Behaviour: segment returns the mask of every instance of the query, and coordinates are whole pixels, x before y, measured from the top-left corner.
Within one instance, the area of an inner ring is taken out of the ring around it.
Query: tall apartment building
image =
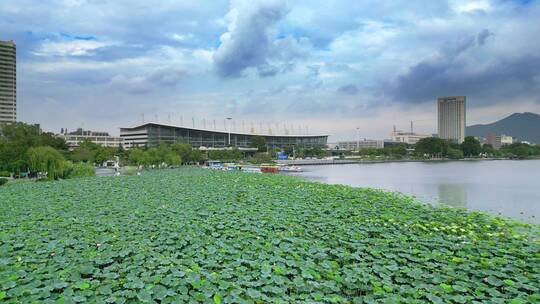
[[[16,109],[17,109],[16,102],[16,44],[12,41],[0,41],[0,123],[5,123],[14,122],[17,120]]]
[[[466,96],[454,96],[452,97],[444,97],[438,98],[438,130],[439,138],[445,139],[459,144],[463,142],[465,137],[466,119]]]

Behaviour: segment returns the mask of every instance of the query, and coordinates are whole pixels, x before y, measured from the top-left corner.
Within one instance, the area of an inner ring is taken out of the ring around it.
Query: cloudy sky
[[[118,135],[119,127],[135,125],[144,119],[191,125],[193,116],[197,127],[213,127],[213,120],[222,129],[224,117],[233,117],[237,129],[261,126],[279,132],[285,123],[288,129],[334,134],[331,140],[355,138],[356,127],[360,128],[362,137],[387,138],[394,124],[405,130],[413,119],[417,132],[436,133],[436,97],[447,95],[467,95],[469,124],[490,122],[516,112],[540,112],[540,1],[494,0],[402,1],[286,0],[199,1],[177,0],[1,0],[0,5],[0,40],[16,40],[18,55],[18,92],[19,118],[24,121],[41,123],[44,129],[58,132],[61,127],[105,130]]]

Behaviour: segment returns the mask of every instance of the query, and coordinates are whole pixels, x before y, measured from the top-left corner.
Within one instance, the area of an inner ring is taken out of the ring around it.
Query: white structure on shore
[[[424,138],[432,137],[432,135],[414,133],[413,127],[413,123],[411,120],[411,128],[410,132],[406,132],[399,130],[396,129],[395,125],[391,134],[391,138],[390,138],[392,142],[403,143],[404,143],[412,145],[416,144],[417,142]]]

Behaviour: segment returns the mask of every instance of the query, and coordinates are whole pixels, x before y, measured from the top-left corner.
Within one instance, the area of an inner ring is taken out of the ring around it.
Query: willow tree
[[[30,148],[27,152],[28,165],[31,172],[42,172],[47,174],[48,179],[56,179],[63,174],[65,160],[61,153],[51,147],[43,147],[38,147]]]

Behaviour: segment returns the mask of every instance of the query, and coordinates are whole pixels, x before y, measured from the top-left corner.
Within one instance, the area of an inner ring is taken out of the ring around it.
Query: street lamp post
[[[357,127],[356,129],[357,141],[357,147],[356,147],[359,152],[360,148],[359,141],[360,143],[359,130],[361,128]]]
[[[230,122],[228,125],[228,145],[231,146],[231,137]],[[229,117],[225,118],[230,121],[231,120],[233,119]]]

